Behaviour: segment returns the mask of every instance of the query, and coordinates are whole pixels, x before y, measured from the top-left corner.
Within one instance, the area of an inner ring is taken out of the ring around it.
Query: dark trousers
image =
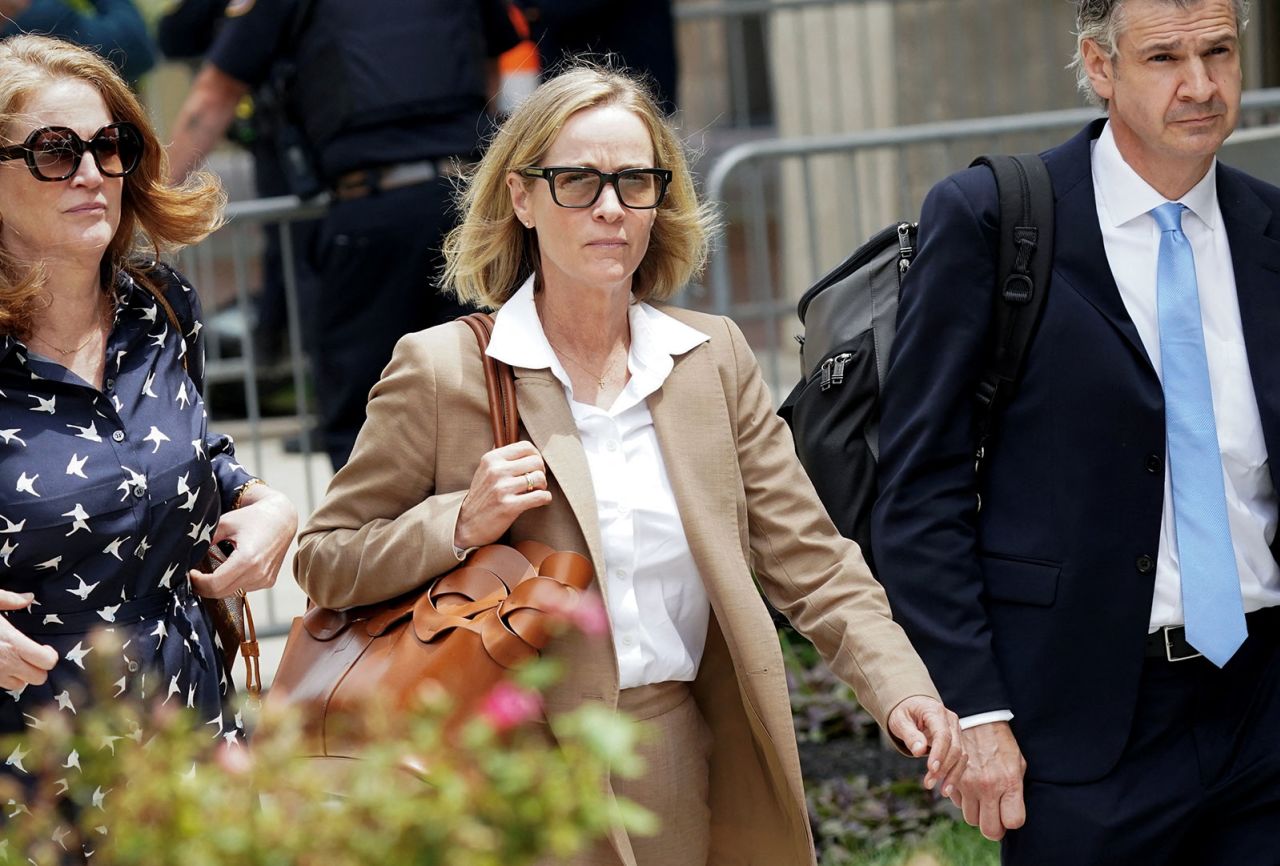
[[[444,235],[452,227],[451,182],[445,178],[333,204],[322,224],[318,241],[319,305],[314,318],[317,329],[315,374],[324,446],[336,470],[346,463],[364,419],[367,396],[389,360],[399,337],[444,322],[468,312],[437,289],[442,263],[440,249]]]
[[[1174,663],[1149,658],[1145,663],[1133,728],[1121,761],[1107,777],[1090,784],[1068,785],[1031,782],[1026,787],[1027,824],[1007,836],[1001,853],[1004,866],[1276,866],[1280,863],[1280,661],[1279,616],[1269,616],[1264,628],[1255,631],[1225,668],[1219,670],[1203,659]]]

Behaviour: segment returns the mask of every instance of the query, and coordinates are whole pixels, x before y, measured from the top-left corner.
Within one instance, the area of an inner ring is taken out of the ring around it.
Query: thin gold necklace
[[[596,373],[589,368],[580,361],[554,344],[547,340],[554,350],[577,366],[596,380],[599,388],[604,390],[605,386],[605,376],[609,374],[614,366],[614,362],[611,357],[605,369],[602,373]]]
[[[81,351],[93,338],[99,334],[105,318],[105,313],[107,306],[104,295],[104,302],[100,305],[98,317],[87,337],[73,349],[62,348],[52,343],[44,337],[32,335],[31,340],[45,345],[64,355],[74,355]]]

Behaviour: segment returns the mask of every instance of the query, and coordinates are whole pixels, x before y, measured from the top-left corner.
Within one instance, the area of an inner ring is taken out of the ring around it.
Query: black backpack
[[[884,228],[804,293],[796,309],[805,332],[799,339],[803,376],[778,411],[792,429],[798,455],[838,530],[858,543],[870,564],[870,514],[876,497],[881,394],[896,330],[899,290],[917,248],[917,225],[903,222]],[[975,397],[980,404],[974,463],[979,467],[999,409],[1016,384],[1022,360],[1046,296],[1052,257],[1054,202],[1050,177],[1040,157],[1033,155],[988,155],[974,160],[994,171],[999,194],[1001,235],[991,352]]]

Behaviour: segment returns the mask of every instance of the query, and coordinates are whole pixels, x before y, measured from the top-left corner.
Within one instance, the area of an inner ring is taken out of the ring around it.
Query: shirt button
[[[612,452],[616,451],[618,447],[618,443],[614,440],[610,440],[606,442],[606,450]]]
[[[115,382],[114,378],[109,378],[105,380],[105,386],[106,390],[110,390],[114,388]]]
[[[1148,574],[1154,571],[1156,564],[1152,557],[1145,555],[1137,557],[1136,564],[1137,571],[1142,574]]]
[[[1145,463],[1145,467],[1148,472],[1154,474],[1161,472],[1163,468],[1163,461],[1160,455],[1153,453],[1147,456]]]
[[[630,647],[634,644],[634,640],[632,636],[627,635],[622,638],[622,642],[624,646]]]
[[[147,485],[145,480],[139,480],[134,486],[133,490],[135,497],[140,499],[145,497],[147,492]]]
[[[628,572],[624,569],[615,569],[615,577],[621,580],[626,580],[628,576]]]
[[[130,672],[136,672],[139,668],[139,663],[133,660],[128,660],[127,667]]]
[[[117,430],[112,433],[112,440],[118,443],[124,441],[125,437],[125,432],[121,430]]]

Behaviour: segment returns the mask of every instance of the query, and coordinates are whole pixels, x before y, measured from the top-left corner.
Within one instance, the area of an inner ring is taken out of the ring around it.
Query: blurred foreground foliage
[[[549,679],[540,663],[497,689],[483,712],[456,729],[447,725],[448,707],[438,700],[398,727],[403,736],[367,747],[360,760],[325,762],[305,757],[307,741],[297,719],[282,715],[254,735],[251,748],[210,736],[186,711],[112,696],[96,676],[94,709],[72,716],[55,708],[41,716],[38,728],[0,745],[9,767],[22,766],[36,782],[26,787],[0,772],[0,804],[5,802],[0,862],[51,864],[80,862],[68,852],[93,850],[92,863],[113,866],[363,866],[377,864],[448,866],[517,866],[581,851],[619,822],[637,833],[653,830],[652,816],[628,803],[610,804],[601,794],[606,773],[637,774],[636,723],[598,706],[586,706],[557,721],[555,746],[543,726],[529,720],[541,711],[537,693],[526,684]]]

